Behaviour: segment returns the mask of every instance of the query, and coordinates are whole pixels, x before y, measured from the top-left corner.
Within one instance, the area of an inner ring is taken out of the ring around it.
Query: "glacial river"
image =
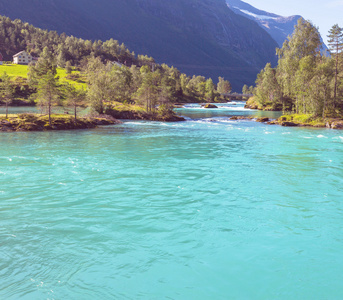
[[[193,104],[177,111],[188,118],[186,122],[170,123],[128,121],[121,125],[104,127],[91,130],[24,133],[0,133],[0,299],[156,299],[195,300],[222,299],[343,299],[343,131],[307,128],[289,128],[267,125],[251,121],[230,121],[229,115],[252,115],[274,114],[245,110],[240,102],[207,111]]]

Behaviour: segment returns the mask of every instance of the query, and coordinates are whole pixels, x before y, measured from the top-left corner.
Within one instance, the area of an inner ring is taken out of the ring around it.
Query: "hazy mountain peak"
[[[244,16],[256,22],[264,29],[269,33],[278,44],[281,47],[288,36],[292,34],[294,30],[294,26],[296,25],[298,20],[302,16],[298,15],[290,16],[286,17],[282,16],[262,10],[260,10],[245,2],[240,0],[226,0],[228,7],[237,14]]]

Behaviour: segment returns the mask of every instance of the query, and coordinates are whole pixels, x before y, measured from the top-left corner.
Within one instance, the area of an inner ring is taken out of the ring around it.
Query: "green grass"
[[[2,76],[5,72],[13,79],[17,77],[21,77],[26,78],[28,77],[27,72],[28,74],[28,66],[26,65],[9,64],[5,65],[0,65],[0,76]],[[67,82],[76,86],[80,88],[82,88],[82,86],[85,90],[87,86],[86,83],[78,82],[72,80],[66,79],[67,75],[65,69],[61,68],[57,68],[57,75],[59,78],[60,83]],[[77,73],[79,74],[81,72],[75,71],[71,72],[73,73]]]
[[[68,74],[66,73],[65,69],[59,68],[57,68],[57,75],[59,78],[60,83],[67,82],[74,85],[75,86],[79,88],[83,88],[85,89],[87,88],[87,84],[85,83],[75,81],[67,79]],[[77,71],[73,71],[72,74],[79,74],[81,73]]]
[[[312,121],[313,116],[310,114],[291,114],[289,115],[284,115],[281,117],[284,121],[288,121],[291,122],[291,121],[295,122],[304,123],[308,123]]]
[[[1,76],[6,72],[9,76],[14,78],[19,76],[25,78],[27,78],[28,65],[21,65],[11,64],[9,65],[1,65],[0,68],[0,76]]]

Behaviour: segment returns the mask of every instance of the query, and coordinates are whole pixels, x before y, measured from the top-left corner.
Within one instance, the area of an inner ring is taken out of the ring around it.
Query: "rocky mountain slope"
[[[87,39],[98,39],[105,40],[111,38],[116,39],[128,46],[131,51],[152,56],[160,63],[166,63],[174,66],[190,75],[196,74],[211,77],[215,80],[218,76],[222,76],[231,81],[235,90],[240,90],[243,84],[253,84],[257,74],[267,62],[276,63],[275,49],[278,44],[261,28],[253,21],[230,10],[224,0],[96,0],[0,0],[0,13],[13,19],[17,18],[41,28],[53,30]]]
[[[287,38],[288,36],[292,34],[294,30],[294,26],[296,25],[298,20],[302,16],[298,15],[285,17],[264,11],[258,9],[247,3],[240,0],[226,0],[228,6],[231,10],[237,14],[248,18],[256,22],[273,37],[274,40],[278,43],[279,47],[282,47],[283,43]]]

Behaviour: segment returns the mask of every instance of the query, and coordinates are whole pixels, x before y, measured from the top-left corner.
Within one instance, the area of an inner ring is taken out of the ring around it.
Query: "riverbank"
[[[313,115],[299,114],[292,114],[290,115],[284,115],[280,117],[277,121],[278,124],[282,126],[296,126],[311,127],[324,128],[339,129],[343,129],[343,119],[341,118],[328,118],[314,117]]]
[[[308,127],[327,128],[336,129],[343,129],[343,117],[330,118],[316,117],[311,114],[286,114],[275,120],[268,120],[263,122],[273,125],[279,125],[289,127],[293,127],[297,126]],[[283,111],[280,107],[275,108],[268,106],[263,107],[257,103],[252,96],[246,103],[244,107],[246,109],[254,109],[264,111]]]
[[[53,113],[51,127],[49,124],[48,116],[38,113],[38,108],[36,111],[33,107],[31,111],[18,112],[16,107],[9,107],[10,114],[8,119],[5,118],[5,114],[0,114],[0,131],[36,131],[59,130],[64,130],[85,129],[94,128],[99,125],[112,125],[122,122],[118,120],[141,120],[167,122],[175,122],[186,121],[183,117],[178,116],[175,112],[169,109],[157,109],[156,111],[147,113],[142,107],[134,104],[125,104],[117,102],[114,102],[112,106],[105,109],[105,114],[99,115],[91,113],[89,109],[83,108],[75,122],[73,115],[73,109],[66,107],[54,107],[54,111],[59,113]],[[14,114],[10,112],[14,109]]]
[[[256,118],[252,116],[233,116],[228,119],[233,120],[255,120],[256,122],[265,123],[269,125],[279,125],[285,127],[311,127],[322,128],[339,129],[343,129],[343,119],[335,118],[315,118],[310,115],[299,115],[293,114],[295,115],[284,115],[277,119],[271,119],[267,117],[258,117]]]
[[[47,115],[43,115],[30,113],[23,113],[16,115],[10,115],[6,120],[5,115],[0,115],[0,131],[4,132],[23,131],[41,131],[64,130],[87,129],[95,128],[100,125],[110,125],[119,124],[123,122],[109,116],[103,116],[87,118],[78,118],[75,120],[73,116],[67,115],[51,115],[51,124],[49,123],[49,119]]]

